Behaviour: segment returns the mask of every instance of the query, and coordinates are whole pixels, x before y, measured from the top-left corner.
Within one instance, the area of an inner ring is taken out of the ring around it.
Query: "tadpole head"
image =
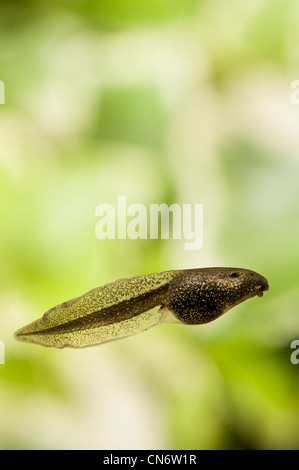
[[[238,268],[203,268],[198,269],[182,271],[177,277],[170,282],[166,303],[166,307],[182,322],[188,324],[198,324],[207,323],[214,320],[232,308],[244,301],[257,295],[261,297],[265,291],[269,289],[268,281],[262,276],[254,271]]]

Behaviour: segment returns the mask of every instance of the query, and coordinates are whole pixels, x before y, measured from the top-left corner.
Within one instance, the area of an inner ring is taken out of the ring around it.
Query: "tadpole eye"
[[[231,272],[229,275],[230,278],[238,278],[239,276],[240,275],[236,272]]]

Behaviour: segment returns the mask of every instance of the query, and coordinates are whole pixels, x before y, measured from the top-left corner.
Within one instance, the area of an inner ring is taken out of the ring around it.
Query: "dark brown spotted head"
[[[214,320],[235,306],[248,299],[257,295],[262,296],[264,291],[269,289],[268,281],[264,277],[253,271],[245,269],[235,268],[204,268],[200,269],[186,270],[180,273],[170,282],[165,305],[182,323],[193,325],[207,323]]]

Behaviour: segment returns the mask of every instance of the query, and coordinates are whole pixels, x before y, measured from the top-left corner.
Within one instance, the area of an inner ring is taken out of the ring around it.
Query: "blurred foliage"
[[[163,122],[163,111],[161,108],[161,101],[154,87],[148,86],[133,86],[122,89],[120,88],[103,90],[101,101],[99,119],[96,119],[95,126],[95,137],[103,139],[114,140],[120,140],[126,142],[131,142],[136,144],[152,146],[161,144],[164,135]]]
[[[299,449],[299,398],[298,367],[290,362],[291,340],[298,339],[299,271],[298,107],[290,104],[290,84],[298,70],[298,5],[295,0],[264,2],[172,0],[138,0],[63,1],[46,4],[34,1],[2,1],[0,8],[0,79],[5,82],[6,104],[0,107],[0,265],[0,339],[5,343],[5,364],[0,366],[0,448],[191,449]],[[12,332],[42,315],[48,308],[116,278],[170,269],[200,267],[209,265],[238,266],[256,270],[269,279],[270,289],[264,298],[247,301],[214,323],[198,328],[163,325],[136,337],[102,347],[79,351],[49,350],[15,342]],[[183,240],[97,240],[95,234],[95,208],[101,203],[117,204],[118,195],[127,195],[127,203],[204,203],[204,247],[198,252],[184,252]]]

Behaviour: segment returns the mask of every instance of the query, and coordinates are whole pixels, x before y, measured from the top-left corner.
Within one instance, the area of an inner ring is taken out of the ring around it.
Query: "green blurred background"
[[[0,277],[0,338],[5,344],[5,364],[0,365],[0,448],[7,449],[299,449],[299,367],[290,362],[290,341],[299,338],[299,254],[298,245],[299,223],[299,107],[290,103],[290,82],[299,78],[299,6],[297,0],[255,0],[250,2],[210,0],[103,0],[38,2],[6,0],[0,5],[0,78],[6,86],[6,104],[0,106]],[[81,350],[56,350],[15,342],[13,331],[36,319],[53,306],[117,278],[158,271],[206,266],[237,266],[255,270],[269,279],[270,289],[263,299],[255,298],[239,306],[215,322],[194,328],[165,324],[123,341]],[[200,251],[184,251],[184,240],[98,240],[95,235],[95,207],[102,203],[116,204],[118,195],[127,195],[127,203],[202,203],[204,207],[204,244]]]

